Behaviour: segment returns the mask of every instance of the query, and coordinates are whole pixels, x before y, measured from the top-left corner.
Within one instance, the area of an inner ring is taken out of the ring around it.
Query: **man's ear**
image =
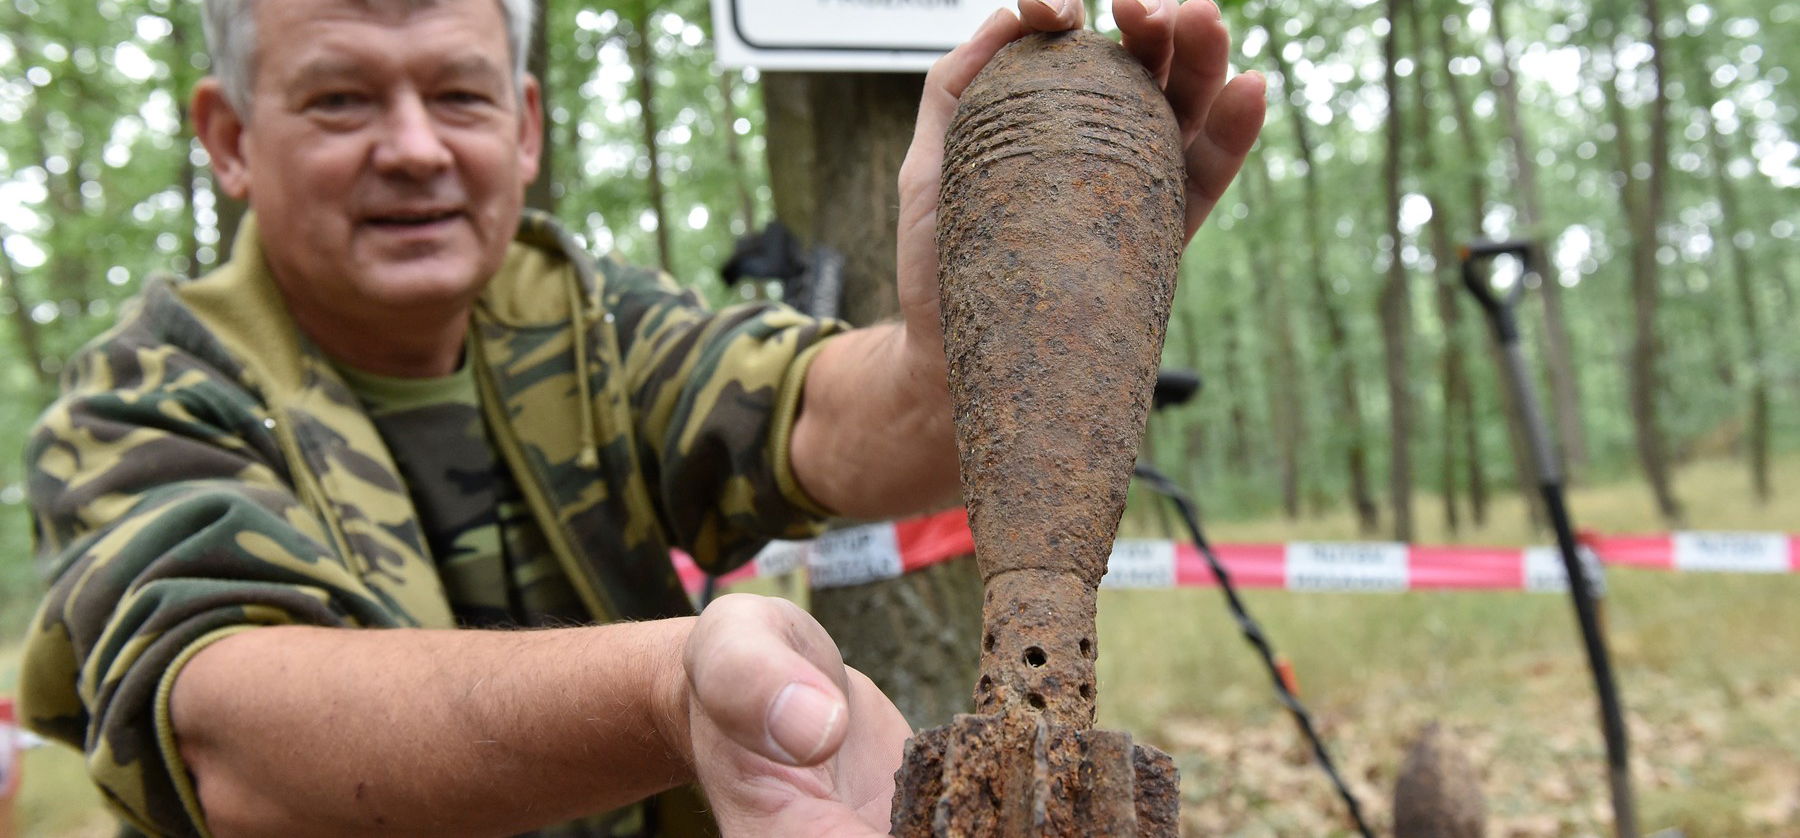
[[[521,183],[528,184],[536,179],[540,167],[544,127],[541,90],[538,80],[532,74],[526,74],[521,90],[522,98],[520,103],[518,144],[521,170]]]
[[[249,172],[243,149],[245,126],[244,120],[226,98],[223,87],[217,78],[209,76],[197,83],[189,107],[196,135],[207,150],[217,183],[225,194],[237,200],[247,200],[250,189]]]

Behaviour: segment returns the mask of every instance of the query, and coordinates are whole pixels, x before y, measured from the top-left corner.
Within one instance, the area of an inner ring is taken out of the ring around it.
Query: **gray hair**
[[[204,0],[204,34],[209,53],[212,75],[219,79],[228,102],[242,115],[248,116],[254,77],[255,22],[254,7],[256,0]],[[523,90],[534,12],[532,0],[497,0],[501,9],[511,57],[515,90]],[[403,5],[410,9],[433,5],[439,0],[359,0],[369,6]]]

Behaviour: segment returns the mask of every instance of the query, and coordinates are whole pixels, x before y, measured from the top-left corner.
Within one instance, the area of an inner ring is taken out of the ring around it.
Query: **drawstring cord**
[[[576,374],[581,414],[578,464],[585,469],[596,469],[599,463],[597,412],[593,403],[590,378],[590,363],[588,355],[588,331],[601,317],[598,300],[582,292],[581,270],[573,270],[567,285],[572,318],[574,322],[573,336]]]

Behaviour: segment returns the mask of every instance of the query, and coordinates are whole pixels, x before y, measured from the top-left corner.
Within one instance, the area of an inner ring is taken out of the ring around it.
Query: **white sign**
[[[988,16],[998,8],[1017,8],[1014,0],[712,0],[716,56],[726,67],[756,67],[769,70],[924,72],[938,57],[969,38]]]
[[[783,575],[793,571],[806,563],[810,543],[803,541],[771,540],[754,558],[756,577],[771,577]]]
[[[1118,588],[1171,588],[1176,586],[1176,559],[1174,543],[1166,540],[1118,540],[1114,545],[1108,560],[1107,571],[1100,583],[1101,587]]]
[[[1409,585],[1408,548],[1404,543],[1385,542],[1325,543],[1296,542],[1286,545],[1285,588],[1297,591],[1406,591]]]
[[[1685,571],[1708,571],[1782,573],[1789,570],[1790,562],[1788,537],[1780,533],[1728,532],[1675,532],[1672,537],[1674,568]]]
[[[1569,581],[1560,549],[1556,547],[1534,547],[1524,550],[1524,577],[1523,582],[1525,590],[1537,592],[1568,592]],[[1587,546],[1577,546],[1577,555],[1589,584],[1590,592],[1596,597],[1605,593],[1605,578],[1597,555]]]
[[[848,586],[897,577],[903,574],[903,564],[895,527],[891,524],[876,524],[828,532],[813,542],[813,548],[807,560],[812,588],[822,588]]]

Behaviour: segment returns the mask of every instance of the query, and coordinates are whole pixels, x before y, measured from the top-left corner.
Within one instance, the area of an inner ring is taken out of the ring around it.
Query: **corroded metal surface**
[[[1117,732],[1091,730],[1095,715],[1095,595],[1119,520],[1150,404],[1183,239],[1183,167],[1177,129],[1169,107],[1145,70],[1116,44],[1091,32],[1027,37],[1001,51],[964,93],[947,138],[938,223],[940,296],[964,490],[985,587],[982,661],[974,714],[922,733],[909,743],[894,806],[893,828],[898,836],[1176,835],[1176,771],[1168,757]]]

